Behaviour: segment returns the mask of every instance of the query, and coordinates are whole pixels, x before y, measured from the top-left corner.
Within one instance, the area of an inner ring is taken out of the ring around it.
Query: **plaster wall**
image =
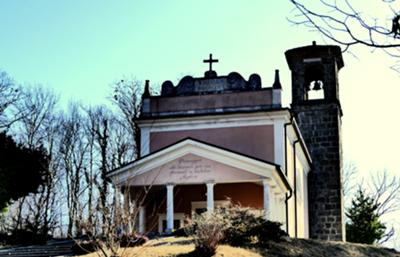
[[[224,128],[197,129],[189,130],[169,131],[157,132],[150,132],[150,153],[172,144],[188,137],[225,148],[240,153],[267,161],[274,162],[274,125],[260,125],[258,126],[224,127]]]
[[[296,144],[296,159],[294,157],[293,143],[288,137],[286,141],[287,155],[287,170],[288,174],[287,177],[289,182],[293,189],[293,193],[291,197],[288,201],[288,216],[289,228],[288,232],[290,236],[294,237],[305,238],[309,238],[308,205],[308,192],[307,173],[306,169],[304,165],[299,157],[300,152],[302,150],[299,144]],[[294,162],[296,162],[296,176],[294,176]],[[297,216],[295,209],[297,206]],[[296,218],[297,220],[297,230],[296,227]],[[295,187],[295,179],[296,181],[296,190]]]
[[[272,90],[263,90],[261,91],[251,91],[220,94],[212,94],[188,96],[160,97],[150,98],[150,108],[148,112],[153,114],[169,112],[187,111],[207,109],[230,108],[252,106],[272,105]]]

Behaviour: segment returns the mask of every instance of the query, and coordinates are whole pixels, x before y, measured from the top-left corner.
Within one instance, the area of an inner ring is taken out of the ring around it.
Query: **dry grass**
[[[192,256],[191,252],[193,251],[195,247],[192,239],[188,238],[182,238],[168,237],[166,238],[151,240],[144,245],[139,247],[121,249],[121,256],[126,257],[190,257]],[[214,256],[221,257],[261,257],[261,255],[246,249],[228,246],[226,245],[221,245],[217,250],[217,254]],[[96,253],[90,253],[81,257],[97,257],[100,256]]]
[[[314,240],[294,239],[288,239],[278,243],[271,242],[264,248],[252,249],[252,250],[225,245],[221,245],[217,251],[216,257],[300,257],[329,257],[333,256],[350,257],[400,257],[400,253],[393,250],[369,245]],[[194,249],[193,239],[189,238],[179,237],[180,238],[170,237],[151,240],[144,245],[140,247],[122,249],[124,254],[122,257],[194,257],[191,253]],[[91,253],[83,257],[98,257],[97,253]]]
[[[275,257],[296,257],[300,256],[307,257],[329,257],[333,256],[350,257],[400,257],[400,253],[397,252],[391,249],[370,245],[350,243],[314,240],[310,239],[286,239],[288,240],[278,243],[270,242],[266,248],[262,249],[258,249],[258,251],[262,256]]]

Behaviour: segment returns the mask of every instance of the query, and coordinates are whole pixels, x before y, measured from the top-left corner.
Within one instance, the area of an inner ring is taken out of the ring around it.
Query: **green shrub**
[[[237,205],[230,204],[230,205],[224,208],[221,208],[221,212],[224,218],[229,221],[230,226],[226,229],[226,235],[223,242],[235,246],[251,243],[254,239],[252,235],[249,233],[252,227],[257,223],[259,218],[261,214],[252,208],[244,207]]]
[[[266,219],[263,217],[259,217],[257,221],[258,222],[255,222],[253,226],[250,226],[248,232],[248,236],[256,237],[258,239],[258,243],[262,245],[269,241],[273,241],[277,242],[281,240],[283,236],[287,236],[287,233],[281,229],[282,224],[278,222],[270,221]]]
[[[223,242],[235,246],[253,243],[266,244],[264,243],[270,240],[277,241],[288,234],[280,228],[282,224],[278,222],[269,221],[265,217],[264,213],[249,207],[243,207],[239,205],[230,204],[228,207],[222,208],[224,218],[229,220],[230,227],[227,228],[226,235]]]

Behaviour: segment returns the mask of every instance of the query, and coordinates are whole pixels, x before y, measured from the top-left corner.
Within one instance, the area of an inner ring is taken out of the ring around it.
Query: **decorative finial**
[[[147,98],[151,96],[149,88],[149,80],[145,80],[145,85],[144,92],[142,96],[142,98],[146,97]]]
[[[273,84],[273,88],[276,89],[282,89],[281,83],[280,82],[279,71],[277,68],[275,71],[275,79]]]
[[[220,61],[217,59],[212,59],[212,55],[210,52],[209,57],[209,59],[206,59],[202,61],[205,63],[209,63],[209,70],[205,72],[205,77],[211,78],[209,77],[215,77],[217,76],[216,72],[212,70],[212,63],[216,63]]]

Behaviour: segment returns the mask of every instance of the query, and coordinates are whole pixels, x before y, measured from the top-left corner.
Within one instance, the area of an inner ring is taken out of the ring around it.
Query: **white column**
[[[120,196],[122,196],[121,192],[121,188],[118,186],[116,186],[115,189],[114,193],[115,195],[115,202],[116,210],[120,211],[121,205],[120,206],[121,200],[124,199]]]
[[[280,221],[281,215],[280,211],[281,209],[280,202],[279,198],[280,200],[280,193],[276,191],[279,189],[276,189],[274,193],[274,207],[271,209],[273,210],[275,214],[274,215],[274,221]]]
[[[271,215],[270,202],[270,187],[267,180],[263,180],[263,201],[264,211],[267,219],[270,219]]]
[[[283,227],[285,231],[286,229],[286,216],[285,201],[286,195],[282,193],[281,193],[279,197],[280,215],[279,221],[282,223],[282,229]]]
[[[273,221],[277,221],[278,219],[278,202],[277,198],[278,194],[278,189],[275,184],[269,187],[269,206],[270,210],[269,215],[269,219]]]
[[[269,213],[269,218],[271,221],[275,221],[276,219],[275,214],[276,216],[276,210],[275,193],[275,187],[271,186],[270,185],[269,192],[269,198],[270,196],[269,203],[270,210]]]
[[[173,201],[174,203],[173,189],[174,185],[170,184],[168,185],[167,186],[167,225],[166,232],[172,232],[174,223],[174,206]]]
[[[212,182],[210,182],[206,184],[207,186],[207,211],[210,212],[210,213],[214,211],[214,192],[213,187],[214,189],[214,183]]]
[[[143,206],[142,205],[139,209],[139,230],[138,228],[139,233],[145,233],[145,221],[146,223],[145,214],[145,207]]]

